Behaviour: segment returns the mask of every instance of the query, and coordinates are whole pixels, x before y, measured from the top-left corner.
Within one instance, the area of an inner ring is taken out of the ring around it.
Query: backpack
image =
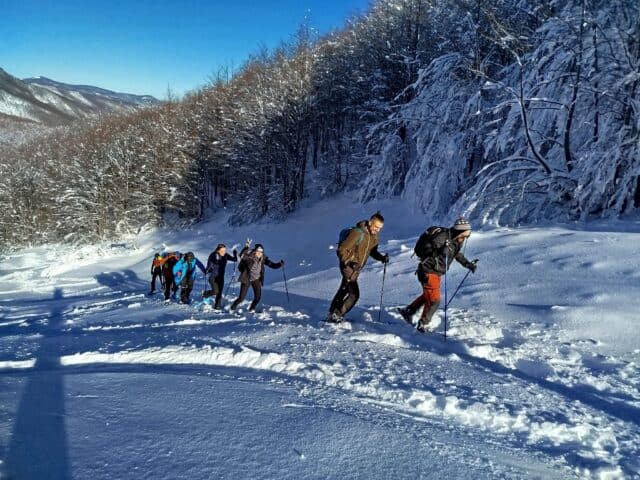
[[[356,246],[360,244],[363,240],[364,234],[363,230],[359,227],[355,226],[351,227],[347,227],[341,230],[339,234],[338,245],[339,246],[345,241],[353,229],[355,229],[359,230],[360,234],[359,238],[356,242]]]
[[[446,229],[443,227],[431,226],[424,232],[421,235],[417,241],[414,249],[414,253],[421,261],[428,257],[433,253],[433,241],[437,235]]]

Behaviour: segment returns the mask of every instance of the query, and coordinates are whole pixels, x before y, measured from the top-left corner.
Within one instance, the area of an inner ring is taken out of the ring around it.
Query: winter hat
[[[463,231],[471,230],[471,226],[467,219],[463,218],[465,217],[459,216],[454,223],[453,228],[454,230]]]
[[[254,248],[255,251],[260,252],[264,252],[264,249],[262,244],[256,244]]]

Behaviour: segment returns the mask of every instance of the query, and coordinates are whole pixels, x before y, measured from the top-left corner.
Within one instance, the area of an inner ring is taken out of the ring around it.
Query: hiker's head
[[[261,258],[264,254],[264,248],[262,244],[256,244],[254,248],[254,250],[256,257]]]
[[[461,216],[456,219],[452,228],[453,238],[460,243],[467,239],[471,234],[471,226],[468,220]]]
[[[372,215],[368,222],[368,229],[370,234],[376,234],[380,232],[383,227],[384,223],[384,218],[379,211]]]
[[[193,252],[187,252],[184,257],[187,262],[190,262],[194,260],[194,256]]]
[[[226,253],[226,245],[224,244],[218,244],[218,245],[215,250],[220,256],[224,256]]]

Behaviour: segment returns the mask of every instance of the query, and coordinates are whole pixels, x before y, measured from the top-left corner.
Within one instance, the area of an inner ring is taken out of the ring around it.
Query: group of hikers
[[[203,291],[201,297],[206,298],[215,297],[214,310],[220,310],[224,286],[226,268],[228,261],[236,262],[240,259],[238,266],[240,287],[239,297],[231,304],[231,310],[235,310],[239,304],[244,301],[250,286],[253,291],[253,300],[248,310],[254,312],[261,298],[261,292],[264,281],[264,269],[265,265],[275,269],[284,267],[284,260],[277,262],[271,261],[264,253],[264,248],[262,244],[257,244],[251,249],[251,241],[247,240],[240,254],[234,249],[231,256],[227,251],[225,244],[218,244],[214,251],[209,255],[206,266],[190,251],[183,254],[176,252],[156,253],[152,262],[151,271],[152,277],[150,295],[154,294],[156,289],[156,279],[160,279],[161,285],[164,289],[164,296],[165,302],[169,302],[177,293],[180,288],[180,304],[189,304],[198,268],[207,277],[210,288]]]
[[[251,249],[251,241],[247,240],[241,252],[233,250],[232,255],[228,253],[224,244],[219,244],[209,256],[206,267],[191,253],[169,252],[155,255],[151,267],[151,294],[155,293],[156,279],[160,278],[166,302],[180,290],[180,303],[189,303],[197,268],[207,277],[210,289],[202,291],[203,298],[215,297],[214,309],[220,311],[227,261],[237,262],[240,288],[239,294],[229,308],[233,312],[245,299],[250,286],[253,291],[253,299],[249,308],[249,312],[254,312],[260,302],[265,266],[275,269],[284,267],[284,259],[274,263],[264,253],[263,244],[257,244]],[[398,312],[408,323],[413,324],[413,317],[422,306],[422,311],[416,328],[423,333],[428,331],[430,322],[441,302],[441,278],[447,272],[454,260],[472,272],[476,271],[478,260],[469,261],[462,252],[464,244],[471,234],[471,224],[463,217],[459,217],[451,228],[431,226],[421,234],[414,248],[414,254],[420,259],[415,273],[423,291],[406,307],[398,308]],[[389,255],[378,250],[380,232],[385,224],[381,212],[376,212],[370,218],[340,232],[337,253],[342,280],[331,303],[326,320],[333,323],[340,323],[357,302],[360,295],[358,277],[370,257],[386,265],[390,259]]]

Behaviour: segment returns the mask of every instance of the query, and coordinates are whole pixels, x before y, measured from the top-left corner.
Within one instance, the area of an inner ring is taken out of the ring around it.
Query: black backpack
[[[446,230],[445,227],[430,226],[425,232],[423,232],[417,241],[414,249],[414,253],[421,261],[433,254],[434,248],[433,241],[438,234]]]

